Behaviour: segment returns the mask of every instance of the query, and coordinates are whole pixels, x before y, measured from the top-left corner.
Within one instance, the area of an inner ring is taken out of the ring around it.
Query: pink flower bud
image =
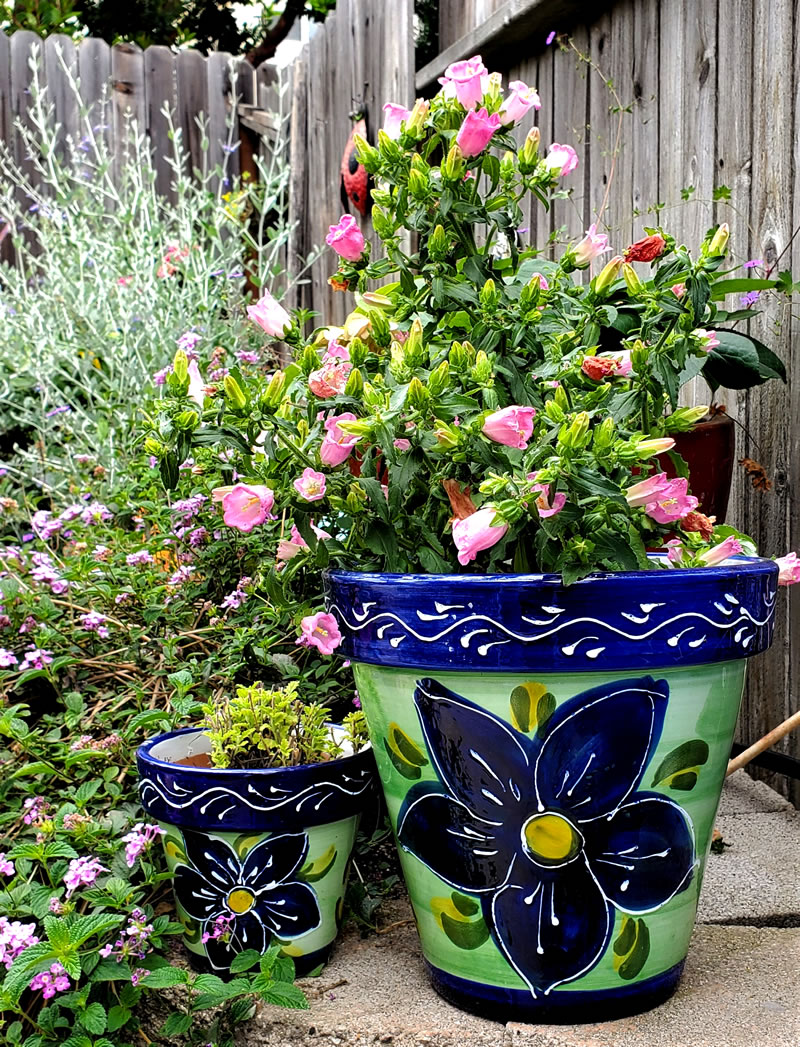
[[[508,530],[508,525],[504,523],[494,525],[497,510],[491,506],[485,506],[464,519],[454,521],[452,527],[453,540],[458,550],[458,559],[460,564],[467,565],[476,558],[478,552],[491,547],[503,538]]]
[[[505,101],[500,113],[501,122],[506,125],[518,122],[532,108],[537,110],[541,108],[541,101],[537,91],[533,88],[529,87],[522,81],[511,81],[509,85],[509,96]]]
[[[776,562],[779,567],[779,585],[786,586],[800,582],[800,562],[797,557],[797,553],[791,552],[780,558],[776,558]]]
[[[351,215],[343,215],[340,219],[338,224],[330,226],[325,242],[341,257],[350,262],[354,262],[360,258],[365,248],[365,240],[358,226],[356,219]]]
[[[269,335],[276,337],[283,337],[292,325],[291,317],[266,289],[259,300],[255,305],[247,307],[247,313],[250,319],[256,323]]]
[[[456,142],[465,157],[472,157],[477,155],[485,149],[495,132],[501,125],[499,115],[495,113],[489,116],[485,108],[476,111],[472,110],[468,112],[456,137]]]
[[[669,488],[669,482],[666,473],[662,472],[632,485],[625,493],[626,500],[629,506],[633,508],[643,506],[652,501]]]
[[[548,154],[544,161],[546,167],[561,176],[569,175],[578,165],[578,159],[576,151],[570,146],[553,143],[550,147]]]
[[[445,79],[451,85],[460,104],[467,109],[471,109],[482,100],[484,93],[484,77],[488,77],[488,72],[479,55],[468,59],[453,63],[445,70]]]
[[[708,352],[719,346],[720,342],[716,335],[716,331],[708,331],[704,329],[695,329],[691,334],[698,339],[701,348]]]
[[[742,550],[741,542],[733,536],[730,536],[717,545],[699,556],[699,561],[706,566],[714,566],[722,563],[729,558],[741,554]]]
[[[401,126],[403,122],[407,122],[411,116],[411,112],[405,107],[396,103],[388,102],[383,106],[384,118],[383,131],[392,139],[397,139],[401,132]]]
[[[576,246],[573,252],[574,263],[579,269],[587,266],[596,258],[610,250],[607,234],[603,233],[598,234],[596,223],[592,223],[587,231],[585,236]]]
[[[519,449],[525,449],[531,437],[533,429],[533,421],[536,411],[534,407],[525,407],[513,405],[494,412],[487,417],[482,428],[484,435],[495,442]]]

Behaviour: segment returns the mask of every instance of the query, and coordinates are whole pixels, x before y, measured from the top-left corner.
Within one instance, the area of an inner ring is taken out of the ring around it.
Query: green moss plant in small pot
[[[362,812],[374,796],[374,761],[365,739],[361,712],[350,713],[340,726],[331,725],[327,708],[301,702],[295,681],[275,690],[260,684],[237,688],[235,697],[205,706],[206,718],[202,725],[161,735],[142,745],[138,754],[141,800],[146,811],[166,832],[162,838],[173,883],[178,916],[185,927],[184,941],[193,961],[218,973],[228,971],[236,954],[250,949],[263,953],[276,940],[294,961],[298,974],[307,973],[327,960],[339,925],[351,852]]]

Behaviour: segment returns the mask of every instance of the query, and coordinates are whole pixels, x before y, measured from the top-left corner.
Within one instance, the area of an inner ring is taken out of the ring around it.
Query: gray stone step
[[[716,824],[731,847],[709,858],[699,917],[683,979],[676,995],[657,1010],[628,1019],[599,1025],[541,1026],[489,1022],[461,1012],[438,998],[425,977],[415,928],[405,901],[383,906],[384,933],[362,939],[354,928],[345,933],[322,977],[302,981],[311,1001],[310,1012],[288,1012],[265,1006],[242,1035],[246,1047],[316,1047],[390,1044],[394,1047],[800,1047],[800,813],[766,786],[738,772],[727,782]]]

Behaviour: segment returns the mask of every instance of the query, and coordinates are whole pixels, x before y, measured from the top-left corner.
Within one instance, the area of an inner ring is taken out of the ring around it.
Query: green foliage
[[[155,394],[154,375],[169,365],[177,341],[187,334],[196,351],[209,356],[217,345],[256,352],[259,343],[245,317],[245,273],[257,284],[272,278],[288,236],[286,189],[289,171],[281,147],[260,170],[258,183],[230,179],[230,155],[237,143],[226,141],[222,166],[213,167],[207,155],[192,178],[180,128],[171,129],[173,199],[167,203],[159,194],[149,140],[135,124],[128,123],[125,159],[112,157],[103,128],[112,122],[110,99],[89,112],[80,100],[77,81],[69,81],[81,116],[77,133],[64,145],[54,119],[53,107],[34,65],[28,123],[19,126],[35,173],[30,174],[0,145],[0,228],[9,228],[17,263],[0,268],[0,454],[32,490],[61,493],[86,478],[75,458],[85,453],[118,484],[124,475],[137,441],[136,421],[144,401]]]
[[[347,751],[342,744],[345,733],[331,725],[331,709],[314,703],[304,703],[300,695],[298,681],[292,680],[282,688],[268,688],[260,683],[238,687],[234,697],[220,699],[204,706],[206,732],[211,740],[211,760],[214,767],[284,767],[328,761],[344,755]],[[347,719],[351,744],[348,751],[357,751],[366,741],[366,730],[357,713],[350,713]]]

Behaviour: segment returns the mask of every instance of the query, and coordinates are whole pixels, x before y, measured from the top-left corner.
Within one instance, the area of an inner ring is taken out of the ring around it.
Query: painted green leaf
[[[396,770],[408,780],[418,780],[421,776],[421,767],[427,764],[428,760],[422,749],[395,723],[389,723],[387,735],[383,738],[383,743],[389,757]]]
[[[439,919],[442,929],[453,944],[462,949],[469,950],[478,948],[489,939],[489,931],[483,919],[472,921],[454,920],[446,912],[442,912]]]
[[[709,748],[706,742],[699,738],[695,738],[684,743],[673,750],[664,758],[653,776],[651,787],[661,784],[666,784],[669,788],[685,791],[693,788],[697,781],[699,773],[699,768],[707,762],[709,754]]]
[[[320,880],[328,873],[335,863],[337,855],[337,849],[332,843],[327,850],[317,858],[311,861],[307,862],[300,872],[300,878],[308,882],[316,882]]]
[[[625,916],[620,933],[614,943],[613,949],[614,959],[614,967],[620,977],[625,980],[632,980],[641,972],[648,958],[650,950],[650,940],[649,931],[644,920]]]
[[[456,891],[452,891],[451,898],[453,904],[460,914],[468,918],[474,916],[479,912],[480,908],[479,904],[473,899]]]
[[[235,850],[240,858],[244,858],[248,851],[264,838],[262,834],[245,833],[236,837],[233,844]]]
[[[389,723],[389,741],[405,760],[418,766],[423,766],[427,764],[428,760],[423,750],[395,723]]]
[[[522,733],[528,733],[536,729],[541,730],[555,710],[556,704],[554,695],[548,691],[545,685],[531,680],[531,682],[517,686],[512,692],[510,699],[511,721],[513,726]]]
[[[489,932],[482,917],[473,920],[469,918],[479,912],[480,907],[478,902],[454,890],[449,897],[433,897],[430,902],[432,914],[447,937],[456,947],[467,950],[476,949],[488,939]]]
[[[184,863],[187,861],[183,846],[183,842],[171,834],[167,834],[164,838],[163,842],[166,855],[171,861]]]

